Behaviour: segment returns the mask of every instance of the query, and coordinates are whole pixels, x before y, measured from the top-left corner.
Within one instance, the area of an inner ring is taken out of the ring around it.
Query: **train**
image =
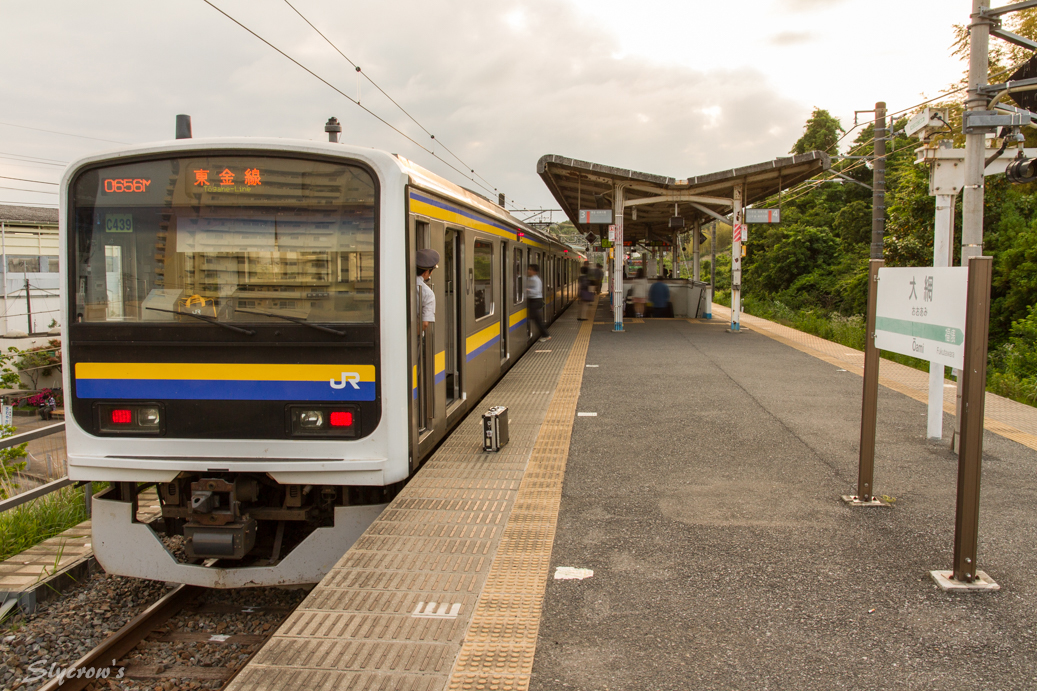
[[[518,220],[496,201],[456,185],[398,155],[344,143],[232,137],[183,139],[127,147],[70,163],[62,176],[60,214],[63,378],[69,479],[107,485],[92,498],[92,547],[107,573],[216,588],[298,585],[317,582],[351,546],[451,431],[536,340],[525,295],[528,265],[539,264],[548,323],[575,300],[582,251]],[[428,247],[441,255],[430,281],[436,300],[435,321],[424,331],[418,322],[415,252]],[[156,487],[159,506],[140,503]]]

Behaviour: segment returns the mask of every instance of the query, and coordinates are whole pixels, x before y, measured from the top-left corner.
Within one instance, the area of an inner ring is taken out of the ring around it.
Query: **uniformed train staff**
[[[436,300],[433,291],[426,283],[429,279],[432,271],[436,268],[440,260],[440,256],[438,252],[432,249],[419,249],[416,253],[418,300],[419,317],[422,325],[422,334],[426,331],[429,323],[435,321]]]

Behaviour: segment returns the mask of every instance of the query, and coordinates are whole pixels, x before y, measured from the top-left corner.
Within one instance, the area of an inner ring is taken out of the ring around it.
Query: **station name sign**
[[[934,268],[930,267],[879,268],[876,309],[875,344],[877,348],[915,357],[959,369],[964,369],[964,344],[966,313],[968,268],[962,267]]]
[[[613,221],[613,211],[610,209],[590,209],[588,210],[579,210],[578,215],[579,223],[586,224],[611,224]]]

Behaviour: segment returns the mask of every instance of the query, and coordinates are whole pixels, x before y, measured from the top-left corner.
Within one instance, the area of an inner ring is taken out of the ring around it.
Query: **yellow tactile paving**
[[[580,391],[592,325],[584,323],[569,356],[548,410],[499,547],[449,683],[449,689],[527,689],[532,669],[544,591],[548,574],[572,426]]]
[[[864,359],[863,352],[757,317],[742,313],[740,322],[755,331],[803,352],[862,376]],[[985,398],[985,429],[1033,449],[1037,450],[1037,409],[988,392]],[[924,403],[928,403],[928,373],[897,363],[883,359],[880,366],[880,384]],[[953,415],[955,411],[954,382],[945,379],[943,410]],[[730,309],[713,303],[714,318],[722,321],[730,319]]]
[[[524,357],[458,428],[229,686],[228,690],[405,689],[439,691],[458,684],[457,688],[528,688],[570,436],[591,328],[590,321],[578,329],[574,318],[566,316],[553,325],[550,347]],[[484,453],[481,448],[481,411],[494,405],[508,405],[511,441],[500,453]]]

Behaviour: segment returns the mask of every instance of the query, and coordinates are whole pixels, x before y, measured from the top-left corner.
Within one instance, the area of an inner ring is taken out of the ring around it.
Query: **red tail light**
[[[353,416],[352,412],[346,411],[332,411],[329,416],[329,422],[332,427],[350,427],[353,423]]]
[[[114,424],[132,424],[132,411],[128,409],[113,409],[111,412],[111,422]]]

